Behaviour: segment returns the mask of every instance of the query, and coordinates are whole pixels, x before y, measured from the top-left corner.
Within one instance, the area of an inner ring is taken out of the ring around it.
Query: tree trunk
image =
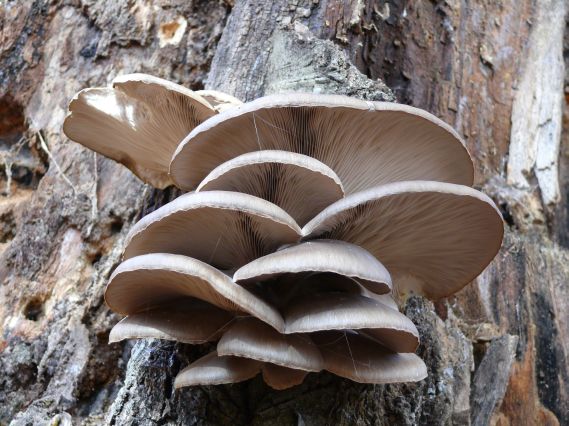
[[[0,152],[5,171],[0,200],[1,287],[0,296],[0,424],[231,424],[351,424],[569,424],[569,111],[564,93],[569,93],[563,58],[569,48],[565,0],[443,1],[236,0],[149,1],[39,0],[0,3]],[[68,102],[75,92],[86,86],[105,85],[119,73],[144,72],[177,81],[192,88],[209,87],[249,100],[271,93],[302,91],[344,94],[364,99],[405,102],[428,110],[447,121],[463,135],[476,165],[476,186],[492,196],[503,211],[508,226],[502,250],[489,268],[472,284],[456,296],[434,304],[416,296],[401,307],[418,327],[422,342],[418,352],[428,365],[429,377],[420,383],[377,386],[360,385],[328,374],[310,374],[303,385],[281,392],[269,389],[259,378],[237,385],[172,390],[176,372],[208,349],[158,341],[107,345],[108,333],[118,318],[106,308],[102,296],[109,274],[119,261],[126,233],[137,219],[180,194],[174,190],[156,191],[142,184],[124,168],[65,139],[60,130]]]

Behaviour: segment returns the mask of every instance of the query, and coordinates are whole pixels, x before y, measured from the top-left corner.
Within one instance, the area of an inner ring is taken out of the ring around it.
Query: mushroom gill
[[[196,191],[224,190],[249,194],[262,198],[277,205],[287,212],[301,227],[326,207],[344,196],[343,188],[339,178],[328,166],[313,158],[292,152],[263,150],[244,154],[234,158],[220,165],[210,172],[199,185]]]
[[[159,188],[173,184],[168,175],[170,159],[178,144],[193,128],[229,105],[234,106],[241,103],[234,98],[214,91],[206,91],[204,96],[172,82],[144,74],[130,74],[116,77],[112,83],[112,88],[91,88],[83,90],[76,94],[69,106],[69,113],[64,122],[63,131],[71,139],[126,166],[143,181]]]
[[[365,101],[344,96],[308,94],[289,94],[264,97],[228,110],[197,126],[179,145],[172,159],[170,173],[177,186],[185,190],[194,190],[208,173],[220,164],[245,153],[263,150],[281,150],[294,152],[315,158],[330,167],[341,179],[347,194],[390,182],[412,180],[430,180],[469,185],[473,183],[473,164],[461,138],[450,126],[425,111],[399,104]]]
[[[116,79],[113,89],[86,89],[71,104],[64,131],[73,139],[124,164],[152,184],[161,188],[171,180],[183,190],[193,190],[142,218],[128,233],[123,261],[112,275],[104,296],[111,310],[127,316],[111,330],[110,341],[134,338],[158,338],[193,344],[218,341],[216,349],[183,369],[175,380],[175,387],[242,382],[260,374],[268,385],[278,390],[300,384],[308,374],[323,370],[362,383],[390,383],[422,380],[427,375],[425,363],[414,353],[419,343],[418,329],[399,309],[392,296],[416,293],[435,300],[453,294],[475,278],[492,260],[502,244],[503,224],[499,211],[487,196],[471,188],[474,167],[462,140],[451,127],[426,112],[403,105],[358,100],[343,96],[300,94],[270,96],[244,104],[221,92],[192,92],[163,80],[134,74]]]

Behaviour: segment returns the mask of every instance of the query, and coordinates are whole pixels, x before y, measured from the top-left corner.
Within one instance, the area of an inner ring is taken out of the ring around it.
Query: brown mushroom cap
[[[113,327],[109,336],[109,344],[127,339],[151,338],[178,341],[183,343],[196,344],[218,340],[224,330],[234,318],[234,314],[197,299],[184,298],[153,309],[131,314],[122,320]]]
[[[180,142],[196,126],[217,113],[205,99],[190,90],[166,80],[142,74],[131,74],[118,77],[113,81],[113,88],[93,88],[82,90],[74,97],[69,106],[69,113],[64,122],[63,131],[71,139],[94,151],[125,165],[142,180],[158,188],[164,188],[172,183],[168,175],[169,164],[173,153]]]
[[[304,155],[285,151],[267,151],[263,150],[244,154],[230,160],[218,166],[201,182],[196,191],[215,190],[221,190],[245,193],[259,197],[276,204],[288,213],[301,227],[326,207],[344,196],[343,187],[338,177],[329,167],[317,160]]]
[[[391,273],[395,290],[401,293],[414,292],[436,299],[448,296],[458,291],[482,272],[495,256],[501,246],[503,227],[501,215],[491,199],[470,187],[440,182],[413,181],[392,183],[353,194],[331,205],[305,226],[302,231],[305,238],[330,238],[351,242],[367,250],[380,260]]]
[[[205,263],[195,259],[179,255],[153,253],[132,258],[120,264],[112,275],[105,293],[106,304],[114,311],[127,316],[160,307],[167,303],[175,302],[184,297],[193,297],[210,303],[220,308],[235,312],[247,312],[279,330],[284,331],[284,323],[280,314],[272,307],[242,287],[236,284],[226,275]]]
[[[247,380],[256,376],[261,370],[262,366],[262,362],[246,358],[227,356],[220,356],[214,351],[197,360],[181,371],[175,378],[174,385],[176,389],[187,386],[204,385],[211,385],[235,383]]]
[[[288,368],[269,363],[264,363],[262,369],[262,373],[265,383],[275,390],[282,390],[301,384],[308,373],[307,371]]]
[[[191,191],[217,166],[244,153],[260,150],[283,150],[308,155],[324,163],[338,174],[347,194],[394,181],[417,180],[443,181],[472,186],[473,178],[473,165],[464,144],[456,132],[448,125],[427,112],[405,105],[357,100],[346,96],[303,94],[293,94],[268,96],[233,108],[213,117],[194,129],[177,148],[170,166],[170,174],[180,187]]]
[[[329,330],[344,330],[348,329],[361,330],[387,348],[397,352],[413,352],[417,349],[419,342],[418,332],[412,321],[398,311],[376,300],[361,295],[341,293],[318,294],[311,298],[302,297],[291,301],[283,313],[285,321],[286,333],[306,333]]]
[[[308,371],[320,371],[322,367],[322,359],[318,349],[307,335],[282,334],[255,318],[246,318],[230,325],[221,338],[217,347],[218,354],[222,356],[236,356],[254,359],[290,368]]]
[[[146,216],[133,226],[128,236],[124,256],[126,258],[152,252],[161,252],[187,255],[203,261],[222,269],[236,268],[258,257],[276,250],[281,245],[298,241],[300,233],[299,227],[291,217],[276,205],[251,195],[224,191],[206,191],[197,193],[190,193],[183,195]]]
[[[320,349],[324,360],[325,369],[339,376],[361,383],[371,383],[375,384],[420,381],[427,376],[426,364],[416,355],[411,353],[397,353],[389,351],[376,342],[353,332],[323,332],[313,334],[313,339]]]
[[[300,384],[308,373],[307,371],[292,369],[248,358],[229,356],[221,356],[215,351],[199,359],[181,371],[175,379],[175,388],[179,388],[187,386],[225,384],[241,382],[253,378],[261,371],[265,382],[271,387],[278,390],[285,389]]]
[[[317,273],[321,272],[332,273],[353,278],[369,290],[380,294],[390,292],[391,288],[391,278],[386,268],[371,254],[360,247],[343,241],[327,240],[314,240],[291,246],[256,259],[237,270],[234,275],[234,281],[239,282],[263,281],[283,274],[300,273]]]

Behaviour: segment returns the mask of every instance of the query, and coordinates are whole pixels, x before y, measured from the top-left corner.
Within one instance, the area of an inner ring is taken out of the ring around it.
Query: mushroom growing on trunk
[[[500,212],[489,198],[471,187],[474,167],[463,142],[451,127],[426,112],[404,105],[364,101],[342,96],[299,94],[269,96],[245,104],[218,92],[194,92],[150,76],[135,75],[116,78],[113,89],[85,89],[72,102],[64,130],[69,137],[126,165],[145,181],[159,188],[172,183],[189,192],[149,214],[133,226],[127,237],[123,260],[112,275],[104,297],[111,310],[127,316],[111,330],[111,342],[132,338],[159,338],[194,344],[217,342],[216,349],[183,369],[174,381],[176,387],[240,382],[261,374],[268,385],[281,390],[301,383],[308,374],[324,370],[361,383],[390,383],[422,380],[427,374],[426,366],[415,353],[419,343],[418,329],[398,308],[396,301],[414,293],[434,300],[452,295],[474,279],[493,259],[501,244],[504,229]]]

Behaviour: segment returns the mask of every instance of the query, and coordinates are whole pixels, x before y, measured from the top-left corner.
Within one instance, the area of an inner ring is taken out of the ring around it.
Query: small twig
[[[94,168],[94,182],[91,189],[91,197],[90,195],[91,203],[91,214],[90,223],[87,230],[87,237],[89,237],[96,222],[98,215],[98,200],[97,196],[98,180],[97,157],[97,153],[93,151],[93,156],[94,162],[93,166]]]
[[[23,135],[16,144],[11,147],[8,151],[4,151],[0,153],[0,155],[4,164],[6,177],[6,185],[5,194],[10,197],[11,194],[12,172],[12,167],[14,162],[14,158],[18,155],[22,147],[27,140]]]
[[[47,154],[48,158],[52,161],[56,168],[59,173],[68,185],[72,188],[74,195],[78,192],[72,183],[64,173],[55,159],[51,153],[40,131],[36,131],[40,142],[40,146],[43,151]]]

